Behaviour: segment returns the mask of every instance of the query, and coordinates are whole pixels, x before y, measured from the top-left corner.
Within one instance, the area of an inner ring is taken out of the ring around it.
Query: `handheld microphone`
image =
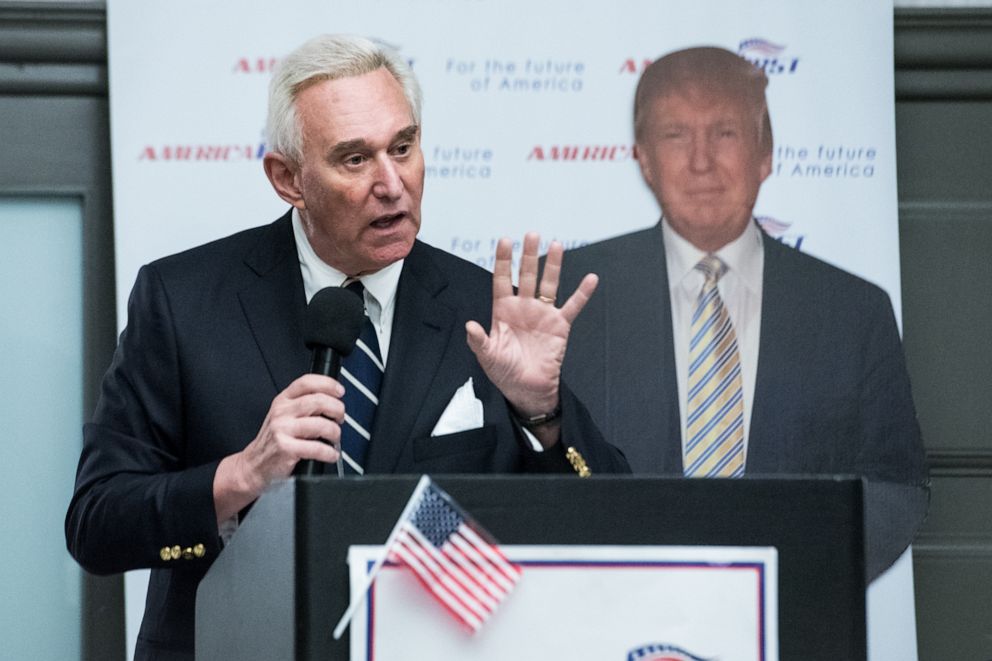
[[[310,373],[338,378],[341,367],[341,359],[351,353],[360,334],[364,318],[364,300],[355,292],[342,287],[327,287],[315,293],[306,310],[304,324],[304,342],[312,352]],[[323,465],[313,460],[303,460],[297,466],[293,474],[314,475],[323,473]]]

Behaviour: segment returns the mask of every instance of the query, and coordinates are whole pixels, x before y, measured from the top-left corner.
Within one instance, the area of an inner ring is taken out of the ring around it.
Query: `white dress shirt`
[[[359,278],[364,287],[365,308],[376,332],[383,365],[386,365],[395,307],[395,299],[403,263],[402,259],[376,272]],[[298,210],[294,208],[292,215],[293,228],[307,303],[320,289],[331,286],[339,287],[347,280],[348,276],[322,261],[315,253],[306,236]]]
[[[761,232],[754,223],[750,223],[739,237],[715,253],[728,268],[718,282],[718,290],[731,319],[736,334],[740,358],[744,408],[744,440],[746,456],[758,360],[761,315],[762,281],[764,258]],[[670,293],[682,436],[683,454],[685,450],[689,344],[691,321],[705,277],[695,266],[706,254],[681,236],[663,218],[662,225]]]

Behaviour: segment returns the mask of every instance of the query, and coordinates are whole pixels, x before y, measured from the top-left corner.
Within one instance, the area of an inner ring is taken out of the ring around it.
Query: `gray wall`
[[[108,110],[106,75],[105,12],[101,7],[74,2],[68,10],[49,3],[41,10],[26,3],[0,3],[0,196],[72,196],[83,200],[83,410],[92,412],[101,378],[111,358],[116,336]],[[83,616],[81,636],[83,659],[124,659],[123,591],[121,577],[102,578],[85,576],[80,601]],[[4,439],[4,442],[31,442],[27,439]]]
[[[992,345],[987,338],[992,324],[992,9],[948,11],[904,11],[896,13],[896,113],[905,350],[931,467],[932,493],[930,514],[915,544],[915,560],[920,659],[992,660]]]

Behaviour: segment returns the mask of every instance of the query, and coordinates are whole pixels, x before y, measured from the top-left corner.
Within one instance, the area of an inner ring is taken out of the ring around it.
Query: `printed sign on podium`
[[[448,612],[422,585],[413,571],[400,564],[385,562],[362,607],[351,622],[351,659],[365,661],[405,661],[409,659],[496,661],[512,658],[587,658],[638,661],[647,659],[778,661],[777,551],[772,547],[656,546],[507,546],[500,550],[524,572],[515,587],[481,629],[475,633]],[[348,557],[352,593],[365,587],[367,574],[383,551],[383,546],[351,546]]]

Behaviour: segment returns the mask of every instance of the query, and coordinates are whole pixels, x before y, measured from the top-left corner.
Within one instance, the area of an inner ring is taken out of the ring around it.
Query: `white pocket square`
[[[457,390],[445,409],[433,430],[431,436],[445,435],[480,428],[484,425],[483,404],[475,395],[471,376],[464,385]]]

